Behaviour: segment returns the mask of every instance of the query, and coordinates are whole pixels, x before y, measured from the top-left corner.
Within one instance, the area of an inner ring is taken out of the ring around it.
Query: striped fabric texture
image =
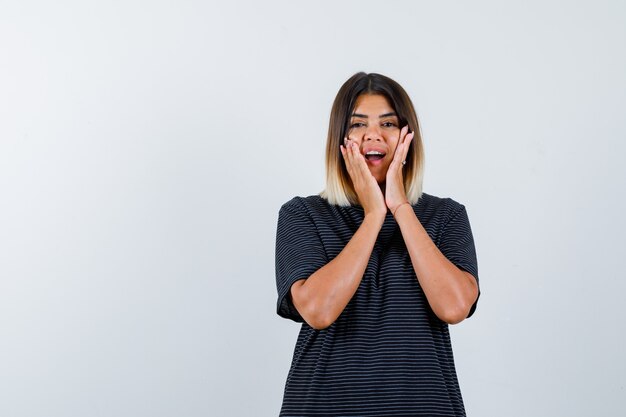
[[[289,294],[290,287],[297,280],[308,277],[337,256],[350,240],[363,220],[364,212],[361,206],[343,207],[331,205],[317,194],[307,197],[295,197],[280,207],[276,238],[276,255],[277,313],[282,317],[302,323],[285,386],[280,416],[465,416],[465,411],[455,369],[448,326],[432,312],[417,279],[399,227],[391,213],[387,214],[359,288],[338,319],[327,329],[315,330],[306,323],[292,304]],[[424,193],[412,209],[435,244],[452,263],[469,272],[478,280],[477,258],[466,207],[450,198],[442,198]],[[475,303],[468,317],[475,312]]]

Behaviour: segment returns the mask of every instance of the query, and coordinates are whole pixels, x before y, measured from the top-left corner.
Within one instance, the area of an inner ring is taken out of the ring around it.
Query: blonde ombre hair
[[[404,187],[409,204],[415,204],[422,195],[422,191],[424,164],[424,153],[419,122],[413,105],[407,93],[397,82],[381,74],[359,72],[348,79],[341,87],[333,103],[330,118],[326,150],[326,188],[318,194],[332,205],[347,206],[358,205],[358,199],[341,153],[340,146],[349,129],[349,123],[358,97],[364,94],[379,95],[384,96],[397,114],[401,127],[408,124],[410,132],[415,133],[409,148],[403,172]]]

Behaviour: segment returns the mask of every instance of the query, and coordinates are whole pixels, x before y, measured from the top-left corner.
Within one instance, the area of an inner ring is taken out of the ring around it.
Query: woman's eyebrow
[[[381,118],[393,116],[397,116],[398,115],[394,112],[390,112],[388,113],[387,113],[379,115],[379,118]],[[368,118],[368,116],[363,114],[352,113],[352,117],[355,117]]]

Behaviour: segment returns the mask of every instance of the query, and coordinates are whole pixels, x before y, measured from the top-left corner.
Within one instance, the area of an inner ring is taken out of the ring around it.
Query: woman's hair
[[[416,204],[422,193],[422,188],[424,164],[424,154],[419,123],[412,103],[407,93],[397,82],[381,74],[359,72],[348,79],[341,87],[333,103],[330,118],[326,150],[326,188],[319,194],[331,204],[343,206],[358,205],[358,199],[341,153],[340,146],[347,135],[349,128],[350,119],[359,96],[364,94],[381,95],[385,97],[396,113],[401,127],[409,124],[409,132],[415,132],[406,157],[406,164],[403,169],[403,178],[405,191],[410,204]]]

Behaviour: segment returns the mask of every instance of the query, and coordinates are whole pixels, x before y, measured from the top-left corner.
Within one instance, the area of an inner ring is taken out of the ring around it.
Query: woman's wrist
[[[377,225],[377,227],[381,228],[385,220],[386,214],[367,213],[364,217],[364,222],[370,222]]]
[[[400,208],[404,205],[409,205],[410,207],[410,203],[408,202],[404,202],[402,203],[395,207],[396,208],[392,210],[392,214],[394,217],[395,219],[396,214]]]

